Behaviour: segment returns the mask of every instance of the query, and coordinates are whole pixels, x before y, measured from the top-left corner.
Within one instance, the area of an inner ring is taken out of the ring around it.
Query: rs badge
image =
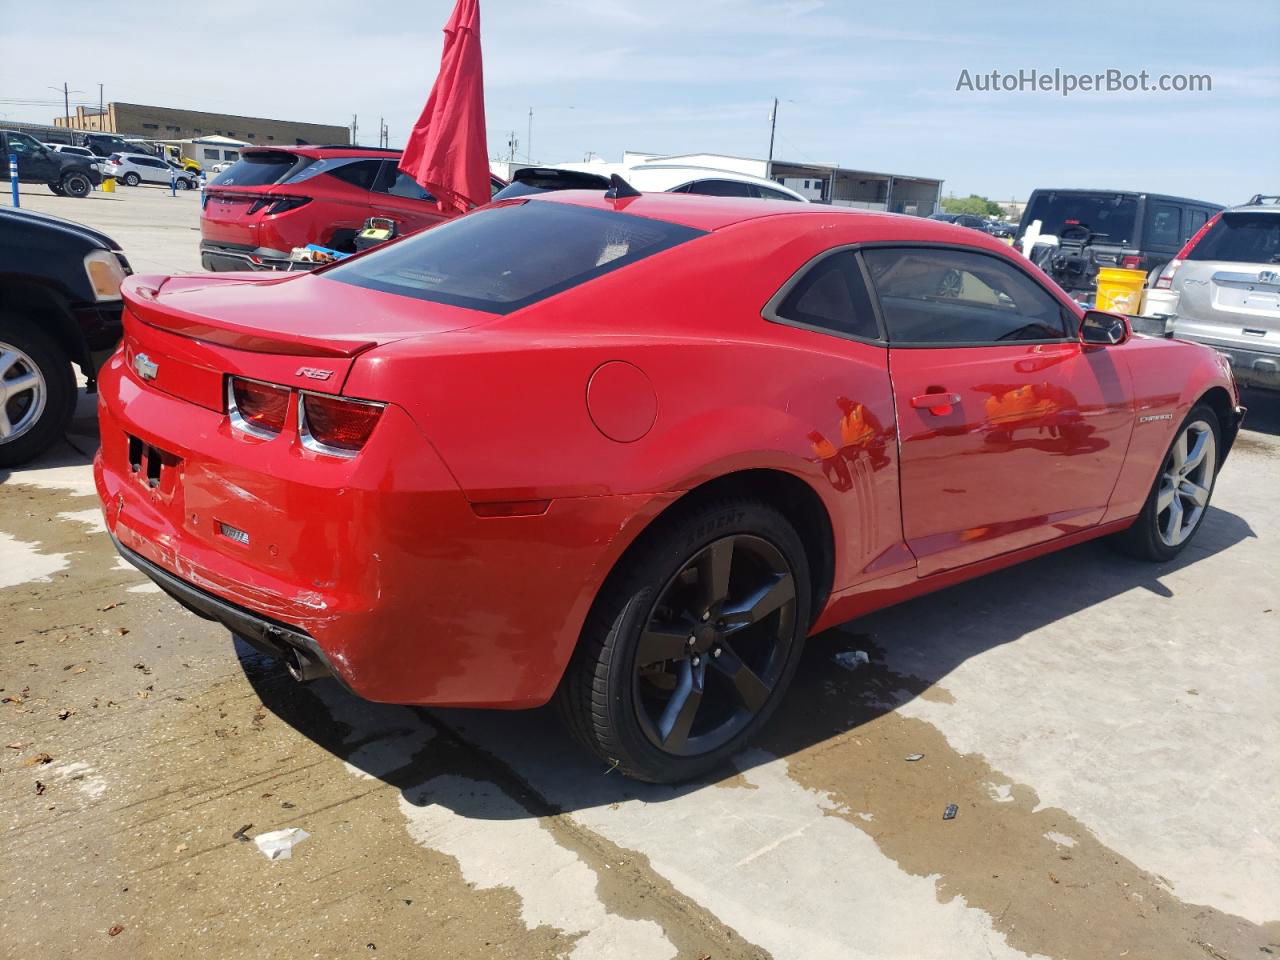
[[[323,381],[329,379],[333,374],[332,370],[304,366],[297,369],[295,376],[304,377],[311,379]]]

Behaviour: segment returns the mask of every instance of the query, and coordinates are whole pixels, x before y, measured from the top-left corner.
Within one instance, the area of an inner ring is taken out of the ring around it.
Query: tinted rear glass
[[[702,231],[656,220],[564,204],[534,201],[479,211],[413,235],[366,256],[326,269],[322,276],[354,285],[413,298],[502,314],[508,313],[701,235]]]
[[[499,200],[558,190],[579,189],[598,190],[602,191],[608,189],[609,181],[600,175],[575,171],[539,170],[524,170],[516,172],[514,181],[494,194],[492,199]]]
[[[213,179],[209,186],[245,187],[273,185],[293,176],[312,164],[312,158],[291,153],[274,151],[260,153],[254,152],[243,154],[233,165]]]
[[[1100,242],[1110,244],[1136,244],[1137,199],[1132,194],[1045,192],[1036,194],[1025,212],[1022,222],[1028,226],[1035,220],[1041,220],[1041,234],[1060,236],[1064,226],[1079,225],[1096,234],[1105,234]]]
[[[1280,262],[1280,212],[1274,213],[1227,213],[1209,229],[1187,256],[1188,260],[1239,262],[1268,264]]]

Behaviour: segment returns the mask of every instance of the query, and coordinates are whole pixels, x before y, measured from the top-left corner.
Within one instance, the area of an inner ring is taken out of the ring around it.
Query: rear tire
[[[729,498],[694,504],[658,521],[608,579],[596,599],[558,693],[557,703],[568,730],[591,751],[629,776],[661,784],[689,780],[717,767],[751,740],[775,710],[795,672],[810,621],[810,572],[800,537],[784,517],[767,503],[748,498]]]
[[[75,409],[77,390],[70,362],[55,342],[39,329],[10,314],[0,315],[0,467],[10,467],[29,461],[44,452],[64,434]]]
[[[1201,527],[1211,499],[1222,449],[1220,423],[1214,410],[1206,403],[1199,403],[1192,409],[1179,427],[1162,463],[1143,508],[1132,526],[1113,537],[1112,542],[1118,549],[1132,556],[1154,562],[1166,562],[1176,557],[1189,544]]]
[[[140,182],[140,178],[138,174],[134,172],[127,172],[122,179],[124,184],[130,187],[134,187],[138,186]]]
[[[89,178],[85,174],[77,172],[67,173],[62,179],[60,186],[65,195],[76,198],[84,198],[91,192],[92,184]]]

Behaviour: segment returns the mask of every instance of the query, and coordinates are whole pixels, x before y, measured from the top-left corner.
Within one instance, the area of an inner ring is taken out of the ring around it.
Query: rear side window
[[[760,198],[800,202],[796,197],[782,191],[762,186],[755,186]]]
[[[757,197],[753,185],[744,182],[722,179],[708,179],[693,182],[675,192],[683,192],[702,195],[732,197]]]
[[[296,174],[313,162],[312,158],[291,153],[271,151],[267,152],[250,152],[236,160],[231,166],[212,181],[211,186],[244,187],[272,185],[280,183]],[[228,160],[233,152],[227,150]]]
[[[360,189],[366,190],[370,189],[383,161],[375,159],[345,158],[320,158],[293,173],[278,183],[291,185],[303,182],[322,174],[329,174]]]
[[[1213,225],[1187,255],[1188,260],[1236,262],[1267,264],[1280,263],[1280,213],[1235,213],[1227,212]]]
[[[807,269],[773,312],[778,320],[860,339],[877,340],[880,335],[872,306],[856,256],[852,251],[844,250],[827,256]]]
[[[323,277],[362,287],[413,298],[502,314],[514,311],[701,235],[702,231],[675,224],[608,211],[544,201],[529,201],[508,206],[482,209],[391,244],[363,257],[324,270]]]
[[[1008,342],[1058,340],[1065,338],[1064,308],[1052,295],[1024,273],[995,256],[955,249],[927,248],[874,248],[862,252],[879,302],[891,344],[933,345],[958,344],[976,345]]]

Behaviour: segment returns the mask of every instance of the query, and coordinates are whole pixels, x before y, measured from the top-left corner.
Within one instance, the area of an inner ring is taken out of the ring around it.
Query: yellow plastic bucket
[[[1100,268],[1098,273],[1095,305],[1097,310],[1133,315],[1140,313],[1142,293],[1147,274],[1141,270],[1113,268]]]
[[[105,193],[114,193],[116,188],[116,183],[115,179],[111,177],[106,177],[101,184],[101,190]]]

